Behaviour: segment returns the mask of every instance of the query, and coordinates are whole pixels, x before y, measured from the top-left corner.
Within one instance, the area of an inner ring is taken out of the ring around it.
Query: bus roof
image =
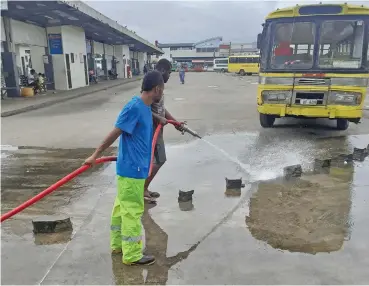
[[[260,55],[254,54],[250,55],[235,55],[229,56],[230,58],[233,57],[260,57]]]
[[[293,7],[278,9],[268,15],[266,19],[282,18],[289,17],[311,16],[328,15],[369,15],[369,8],[363,5],[339,4],[316,4],[312,5],[300,5],[302,6],[297,5]]]

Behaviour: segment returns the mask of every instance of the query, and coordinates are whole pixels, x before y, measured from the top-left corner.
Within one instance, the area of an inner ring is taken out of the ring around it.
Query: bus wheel
[[[245,76],[245,71],[244,70],[240,70],[240,72],[239,72],[241,76]]]
[[[349,126],[349,121],[346,119],[337,119],[337,129],[340,130],[347,130]]]
[[[268,128],[272,127],[275,121],[275,117],[271,115],[265,114],[260,113],[259,115],[260,125],[264,128]]]
[[[221,69],[221,73],[224,73],[226,71],[223,69]]]

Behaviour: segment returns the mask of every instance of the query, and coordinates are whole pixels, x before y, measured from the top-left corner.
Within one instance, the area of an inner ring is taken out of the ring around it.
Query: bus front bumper
[[[307,107],[295,106],[289,106],[281,104],[264,104],[262,105],[258,105],[258,112],[262,114],[274,115],[278,117],[295,117],[318,118],[326,118],[333,119],[337,118],[354,119],[358,119],[362,117],[362,106],[322,106],[318,107],[312,106]]]

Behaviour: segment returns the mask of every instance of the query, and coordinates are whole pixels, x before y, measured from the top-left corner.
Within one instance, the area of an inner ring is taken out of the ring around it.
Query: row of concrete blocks
[[[344,167],[351,164],[355,161],[363,162],[369,154],[369,143],[367,148],[354,148],[353,154],[341,154],[334,158],[328,159],[315,159],[314,166],[314,173],[321,173],[325,170],[329,170],[330,167]],[[284,168],[284,178],[287,179],[301,177],[302,173],[302,169],[301,165],[291,165],[293,166],[288,166]]]

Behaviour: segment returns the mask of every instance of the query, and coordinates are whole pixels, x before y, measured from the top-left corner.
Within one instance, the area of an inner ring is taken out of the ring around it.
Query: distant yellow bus
[[[232,73],[236,73],[242,75],[246,75],[258,74],[259,72],[259,66],[260,56],[258,55],[244,55],[242,56],[230,56],[228,59],[228,71]]]

